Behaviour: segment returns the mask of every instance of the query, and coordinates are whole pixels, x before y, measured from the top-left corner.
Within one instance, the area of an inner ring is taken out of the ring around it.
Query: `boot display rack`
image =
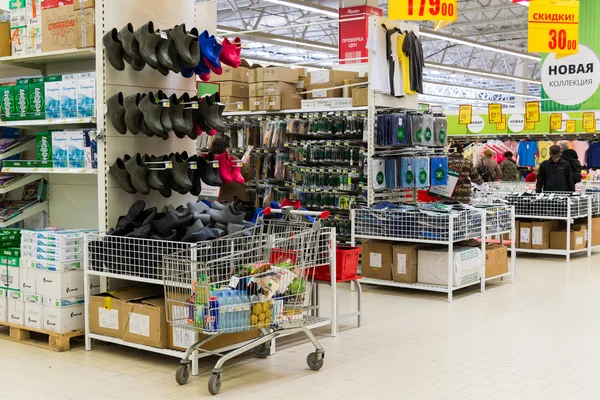
[[[477,240],[481,242],[482,259],[479,280],[460,286],[453,286],[453,258],[448,256],[448,284],[444,286],[421,283],[406,283],[363,277],[360,283],[447,293],[448,302],[452,302],[454,291],[479,284],[481,292],[485,292],[485,282],[491,280],[510,276],[514,282],[515,276],[515,219],[514,208],[509,206],[490,205],[449,213],[440,213],[433,210],[423,212],[409,205],[404,208],[379,210],[373,209],[356,209],[351,211],[352,231],[352,246],[358,240],[380,240],[398,242],[431,244],[448,246],[448,254],[453,254],[453,250],[459,242]],[[503,234],[510,234],[511,260],[508,273],[493,277],[485,278],[485,260],[486,244],[494,236],[499,239]]]

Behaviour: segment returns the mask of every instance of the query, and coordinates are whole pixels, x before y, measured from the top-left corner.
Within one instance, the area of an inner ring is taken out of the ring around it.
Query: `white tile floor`
[[[226,367],[220,399],[394,399],[562,399],[600,399],[600,259],[598,254],[589,259],[579,258],[566,265],[560,258],[519,258],[518,263],[518,283],[497,283],[484,294],[472,291],[460,293],[452,304],[448,304],[444,295],[368,287],[364,296],[364,325],[359,330],[353,327],[353,321],[345,320],[339,338],[322,337],[326,351],[325,366],[317,373],[306,368],[305,359],[310,350],[309,344],[280,346],[275,356],[262,361],[250,356],[236,360]],[[56,353],[0,339],[0,399],[83,399],[87,400],[134,399],[196,399],[209,397],[206,384],[212,360],[202,361],[201,377],[191,377],[187,386],[178,386],[173,378],[177,360],[120,347],[95,345],[93,352],[85,352],[81,346],[65,353]],[[345,290],[340,294],[348,309],[355,304],[354,294]]]

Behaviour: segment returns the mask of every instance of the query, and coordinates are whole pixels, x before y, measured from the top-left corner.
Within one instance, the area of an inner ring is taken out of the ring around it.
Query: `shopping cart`
[[[183,386],[189,380],[190,357],[196,350],[219,356],[208,383],[209,392],[215,396],[220,390],[224,362],[252,349],[259,358],[266,358],[270,353],[270,342],[279,336],[303,332],[309,338],[316,350],[307,356],[307,365],[314,370],[319,370],[323,365],[324,349],[306,325],[311,312],[311,292],[315,267],[322,262],[323,252],[327,252],[330,244],[321,242],[321,219],[328,218],[329,212],[296,211],[286,208],[282,210],[266,209],[265,213],[271,219],[261,218],[257,229],[245,230],[227,238],[225,242],[215,241],[201,244],[165,257],[163,263],[164,286],[167,311],[167,321],[175,328],[190,330],[202,334],[199,340],[189,347],[176,373],[176,381]],[[260,336],[225,354],[207,350],[201,347],[223,334],[250,330],[259,330]]]

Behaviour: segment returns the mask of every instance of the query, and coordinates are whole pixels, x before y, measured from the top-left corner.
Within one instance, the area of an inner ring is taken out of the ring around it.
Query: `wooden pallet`
[[[13,341],[20,342],[42,348],[58,352],[62,352],[70,350],[70,343],[72,338],[85,335],[84,330],[77,330],[66,333],[56,333],[34,328],[4,322],[0,322],[0,328],[4,326],[9,328],[9,335],[0,335],[0,338],[9,339]]]

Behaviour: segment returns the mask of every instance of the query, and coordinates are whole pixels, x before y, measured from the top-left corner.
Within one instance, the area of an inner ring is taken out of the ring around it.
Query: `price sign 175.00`
[[[388,4],[389,10],[389,18],[393,20],[424,20],[439,21],[443,20],[450,21],[455,21],[457,18],[457,0],[390,0]]]

